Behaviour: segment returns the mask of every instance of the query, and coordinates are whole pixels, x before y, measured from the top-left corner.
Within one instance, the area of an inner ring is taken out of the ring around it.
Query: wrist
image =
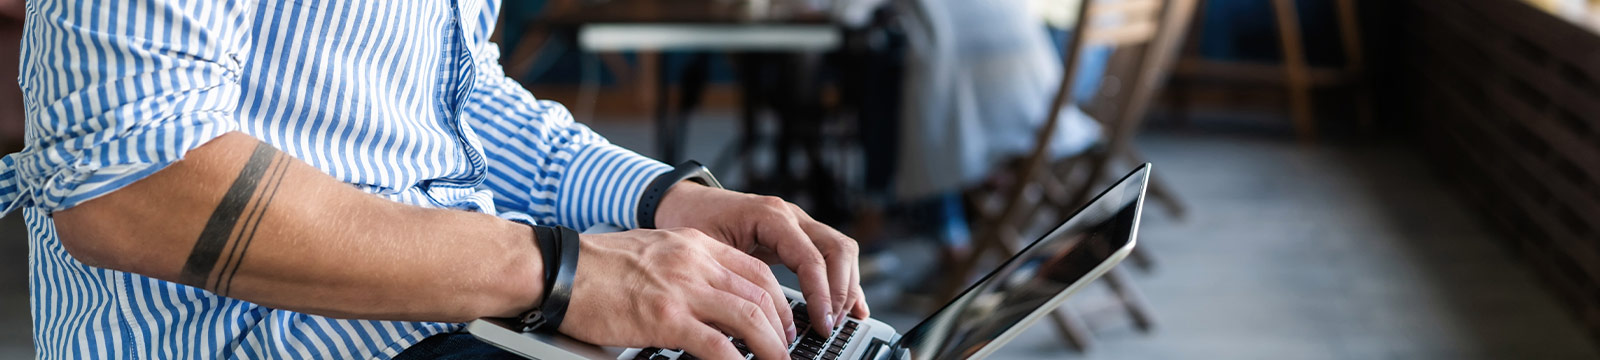
[[[663,228],[657,222],[663,209],[662,205],[666,201],[665,196],[670,192],[687,188],[678,186],[683,182],[690,181],[699,183],[708,188],[721,189],[721,185],[705,167],[696,161],[691,160],[678,165],[670,172],[660,175],[651,182],[640,196],[636,217],[640,228]],[[685,198],[680,193],[677,198]]]
[[[693,181],[686,180],[679,182],[671,187],[662,198],[655,216],[655,223],[657,228],[663,229],[683,227],[694,227],[693,215],[702,210],[697,207],[696,200],[705,198],[706,192],[715,189]]]
[[[511,245],[506,253],[511,258],[502,274],[493,279],[500,279],[501,296],[491,297],[498,300],[485,314],[490,317],[512,318],[540,306],[545,295],[545,283],[546,273],[542,253],[531,227],[525,224],[511,222],[504,232]]]

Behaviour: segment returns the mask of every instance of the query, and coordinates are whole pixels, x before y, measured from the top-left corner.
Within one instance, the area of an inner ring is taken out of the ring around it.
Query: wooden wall
[[[1404,81],[1411,115],[1420,119],[1418,130],[1432,156],[1461,187],[1466,196],[1496,222],[1528,262],[1537,268],[1554,290],[1600,338],[1600,33],[1564,21],[1516,0],[1410,0],[1400,7],[1398,35],[1402,50]]]

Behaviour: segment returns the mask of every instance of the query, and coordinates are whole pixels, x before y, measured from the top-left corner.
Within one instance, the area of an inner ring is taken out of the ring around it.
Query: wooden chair
[[[1107,167],[1118,160],[1130,169],[1148,161],[1133,144],[1133,137],[1142,125],[1151,103],[1174,66],[1183,42],[1182,38],[1197,4],[1195,0],[1118,0],[1089,15],[1093,16],[1114,16],[1130,20],[1110,27],[1092,27],[1088,44],[1109,44],[1116,48],[1120,59],[1129,60],[1108,70],[1106,79],[1119,85],[1103,88],[1099,98],[1086,109],[1102,122],[1104,139],[1102,146],[1075,157],[1066,158],[1052,164],[1056,181],[1045,181],[1048,204],[1057,210],[1070,211],[1084,204],[1107,180]],[[1160,174],[1153,174],[1150,183],[1149,194],[1152,200],[1162,205],[1175,217],[1184,217],[1187,207]],[[1088,174],[1074,183],[1073,171],[1088,163]],[[1051,191],[1054,184],[1066,184],[1065,189],[1073,189],[1071,196],[1065,196],[1059,191]],[[1161,13],[1163,3],[1167,12]]]
[[[1307,62],[1304,42],[1301,34],[1300,15],[1294,0],[1268,0],[1273,10],[1282,60],[1282,64],[1264,65],[1241,62],[1202,59],[1194,49],[1178,66],[1184,77],[1215,79],[1230,82],[1282,82],[1288,97],[1288,109],[1297,138],[1304,143],[1315,143],[1318,137],[1316,113],[1311,91],[1316,88],[1347,86],[1354,90],[1353,105],[1360,129],[1369,131],[1373,124],[1373,111],[1371,101],[1371,87],[1366,78],[1365,59],[1361,39],[1356,0],[1334,0],[1339,32],[1345,63],[1342,68],[1314,67]],[[1192,31],[1197,35],[1204,32],[1204,24],[1200,24]],[[1178,100],[1178,107],[1186,107],[1185,100]],[[1187,96],[1181,91],[1174,95]],[[1200,0],[1203,8],[1206,0]]]
[[[1033,148],[1025,157],[1001,169],[995,181],[968,192],[967,197],[979,230],[969,253],[955,264],[953,273],[960,277],[948,284],[944,298],[952,298],[970,276],[974,267],[994,248],[1004,252],[1001,257],[1018,252],[1022,233],[1032,225],[1037,213],[1047,209],[1064,216],[1088,200],[1093,190],[1101,187],[1107,166],[1114,159],[1143,161],[1130,144],[1155,90],[1170,68],[1194,8],[1195,0],[1085,0],[1079,6],[1080,19],[1072,32],[1071,49],[1063,59],[1065,71],[1044,125],[1034,140]],[[1141,47],[1130,76],[1116,78],[1124,90],[1107,98],[1117,105],[1114,117],[1102,119],[1104,143],[1089,152],[1058,161],[1052,161],[1047,150],[1063,110],[1073,98],[1073,88],[1082,54],[1090,44],[1109,44],[1121,48]],[[1150,311],[1124,271],[1114,268],[1105,278],[1120,307],[1128,313],[1137,329],[1145,332],[1155,324]],[[1065,306],[1051,313],[1051,321],[1068,344],[1081,351],[1090,348],[1091,340],[1087,323],[1071,309]],[[1162,185],[1152,179],[1151,194],[1177,213],[1182,214],[1182,204]],[[1088,175],[1074,181],[1072,176],[1078,164],[1087,164]]]

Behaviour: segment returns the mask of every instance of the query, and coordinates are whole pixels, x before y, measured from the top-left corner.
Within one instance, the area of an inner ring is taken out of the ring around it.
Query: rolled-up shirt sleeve
[[[28,3],[19,82],[23,91],[28,126],[26,150],[0,158],[0,204],[6,212],[22,207],[38,207],[52,212],[63,210],[121,188],[181,159],[188,151],[238,127],[235,114],[241,90],[238,79],[247,33],[248,5],[231,1],[105,0],[39,0]]]
[[[671,170],[668,165],[612,144],[589,128],[575,121],[566,108],[555,102],[537,99],[517,82],[505,76],[498,62],[498,51],[492,43],[483,42],[478,48],[478,74],[473,92],[462,111],[482,141],[488,169],[483,185],[493,192],[497,209],[527,212],[542,223],[562,225],[582,230],[597,224],[608,224],[627,229],[636,228],[638,202],[645,188],[654,178]]]

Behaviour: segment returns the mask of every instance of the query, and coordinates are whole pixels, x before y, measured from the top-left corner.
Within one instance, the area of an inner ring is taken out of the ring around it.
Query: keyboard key
[[[639,351],[635,358],[637,360],[647,360],[657,354],[661,349],[651,347],[653,348],[646,348]]]
[[[843,348],[838,348],[836,349],[831,349],[826,353],[822,356],[829,358],[838,358],[842,357],[843,353]]]

